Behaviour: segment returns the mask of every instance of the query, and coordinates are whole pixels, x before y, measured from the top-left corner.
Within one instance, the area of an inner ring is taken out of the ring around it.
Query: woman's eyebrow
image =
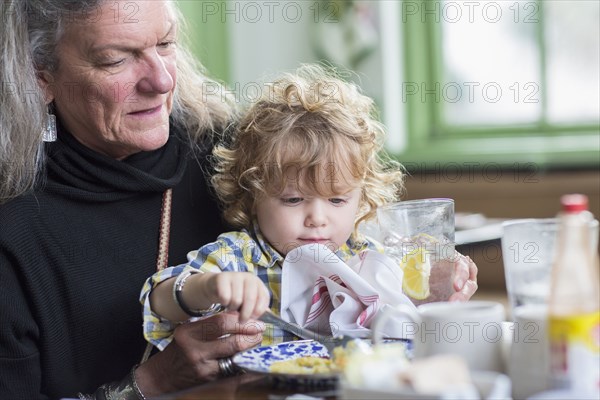
[[[90,46],[90,53],[95,54],[100,53],[107,50],[114,50],[126,52],[133,52],[141,50],[153,46],[153,44],[147,45],[141,46],[143,47],[126,45],[121,43],[110,43],[96,46],[94,45]],[[175,21],[172,21],[169,29],[166,34],[158,39],[158,42],[161,42],[167,38],[175,33],[177,29],[177,25]]]
[[[169,29],[165,35],[158,40],[161,41],[165,39],[171,35],[175,34],[177,30],[178,26],[178,25],[176,21],[172,21],[171,20]]]

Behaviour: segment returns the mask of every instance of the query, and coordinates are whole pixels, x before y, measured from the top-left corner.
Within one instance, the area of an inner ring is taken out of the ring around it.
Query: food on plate
[[[475,391],[472,387],[470,372],[466,361],[461,356],[450,354],[441,354],[426,358],[414,360],[411,365],[401,376],[401,380],[408,384],[418,393],[435,395],[450,391],[465,393],[467,391]]]
[[[387,343],[371,347],[370,351],[356,351],[348,352],[344,360],[344,366],[342,373],[345,380],[357,386],[382,387],[389,385],[391,380],[396,380],[399,374],[406,369],[409,364],[409,360],[406,351],[406,344],[403,342]]]
[[[339,372],[344,369],[349,359],[354,353],[361,352],[370,352],[370,346],[358,339],[349,342],[344,346],[338,346],[333,349],[333,357],[329,358],[316,356],[305,356],[292,359],[274,362],[270,367],[269,371],[274,373],[297,374],[315,374]]]
[[[385,392],[392,391],[407,391],[437,398],[441,393],[448,398],[466,398],[475,399],[479,398],[477,390],[472,383],[469,369],[465,360],[459,356],[450,354],[442,354],[420,359],[416,359],[411,362],[404,358],[400,348],[395,350],[388,345],[383,346],[375,346],[373,354],[353,354],[348,360],[347,365],[342,374],[344,386]]]
[[[270,372],[276,373],[295,374],[312,374],[329,373],[337,371],[337,368],[331,359],[313,356],[306,356],[293,359],[274,362],[269,368]]]

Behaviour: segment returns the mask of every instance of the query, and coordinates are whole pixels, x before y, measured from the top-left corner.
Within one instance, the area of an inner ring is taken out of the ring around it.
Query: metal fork
[[[322,344],[328,351],[330,357],[333,357],[333,349],[337,347],[344,347],[351,341],[359,341],[361,340],[347,335],[339,335],[333,336],[323,335],[301,327],[297,325],[284,320],[270,311],[267,311],[259,317],[261,321],[272,324],[278,327],[303,339],[312,339]]]

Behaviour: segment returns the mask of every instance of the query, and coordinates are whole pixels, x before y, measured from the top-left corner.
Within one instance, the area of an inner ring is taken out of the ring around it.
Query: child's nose
[[[326,225],[327,219],[324,208],[318,203],[313,204],[309,207],[305,222],[306,226],[311,227],[318,227]]]

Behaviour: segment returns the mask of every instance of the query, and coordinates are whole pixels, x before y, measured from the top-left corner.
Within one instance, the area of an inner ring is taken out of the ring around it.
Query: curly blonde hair
[[[363,94],[355,84],[344,81],[333,71],[319,65],[303,65],[294,73],[289,73],[265,85],[262,95],[249,108],[242,118],[229,145],[221,144],[215,148],[213,154],[216,174],[211,178],[216,192],[224,207],[224,218],[236,228],[251,228],[255,202],[264,196],[278,196],[292,183],[301,193],[315,193],[321,196],[339,195],[343,189],[362,188],[360,205],[355,221],[355,234],[359,223],[375,216],[376,208],[386,203],[398,200],[403,189],[403,167],[384,155],[383,150],[384,126],[378,122],[373,100]]]

